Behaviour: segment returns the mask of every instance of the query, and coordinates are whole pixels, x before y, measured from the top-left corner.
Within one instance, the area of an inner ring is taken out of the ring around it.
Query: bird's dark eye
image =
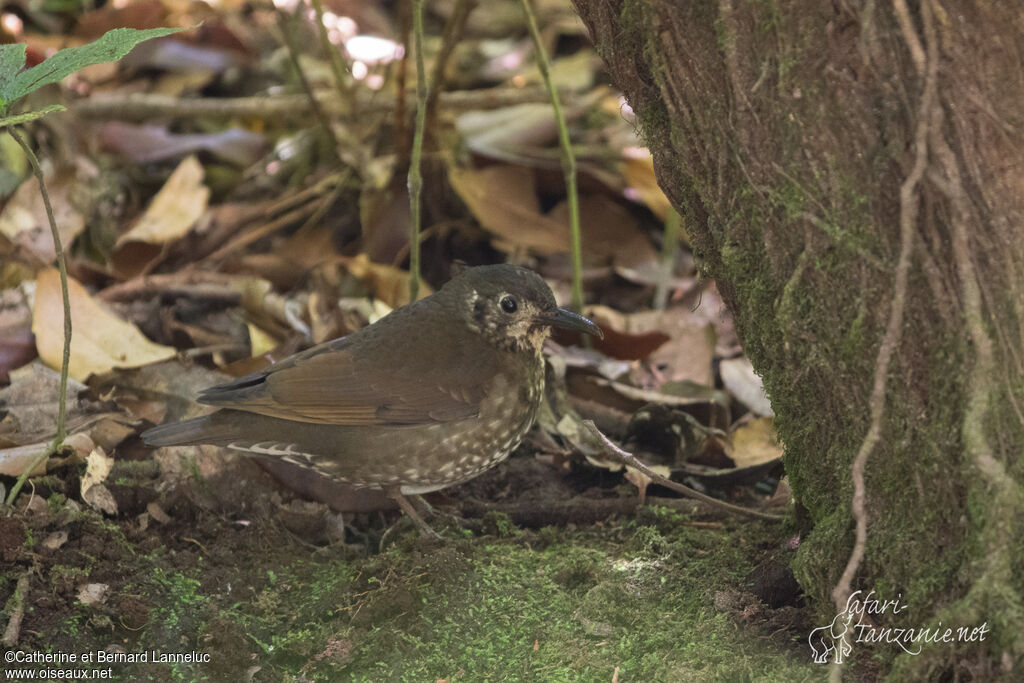
[[[518,309],[517,301],[511,296],[504,296],[499,303],[504,312],[510,314],[515,313]]]

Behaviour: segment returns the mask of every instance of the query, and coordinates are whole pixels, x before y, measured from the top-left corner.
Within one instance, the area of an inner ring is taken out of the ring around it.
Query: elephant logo
[[[848,637],[853,617],[848,611],[837,614],[830,625],[816,628],[811,631],[808,639],[812,654],[814,663],[827,663],[830,655],[835,651],[835,664],[842,664],[845,657],[849,655],[852,650]]]

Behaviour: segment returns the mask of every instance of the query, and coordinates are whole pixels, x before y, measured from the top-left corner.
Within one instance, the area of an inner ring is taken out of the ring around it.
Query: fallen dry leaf
[[[28,291],[29,287],[18,287],[0,291],[0,385],[9,382],[10,372],[32,361],[36,355],[34,339],[31,333],[31,321],[32,315]]]
[[[757,415],[773,417],[774,413],[770,402],[764,389],[762,379],[757,375],[746,356],[732,359],[722,360],[720,364],[720,374],[725,388],[739,401]]]
[[[368,286],[376,297],[392,308],[403,306],[409,303],[409,286],[410,274],[406,271],[387,265],[372,262],[366,254],[360,254],[355,257],[341,259],[341,261],[352,275]],[[419,300],[433,293],[431,287],[421,279],[418,292]]]
[[[38,184],[34,178],[30,178],[21,184],[0,215],[0,233],[7,237],[13,244],[18,245],[34,256],[43,264],[52,264],[56,255],[48,219]],[[46,177],[45,181],[63,247],[66,251],[85,227],[85,218],[70,199],[77,177],[74,167],[64,167]]]
[[[728,456],[736,463],[737,468],[751,467],[780,459],[783,453],[783,449],[774,430],[773,419],[769,417],[763,417],[751,421],[737,428],[732,434],[732,449]]]
[[[262,153],[265,143],[263,135],[235,127],[213,133],[197,134],[185,134],[173,133],[164,125],[136,125],[115,121],[99,125],[98,134],[103,145],[136,163],[150,163],[203,151],[207,151],[226,162],[241,166],[245,166],[256,161]]]
[[[570,241],[568,225],[541,214],[534,173],[531,169],[510,165],[495,165],[482,169],[465,169],[453,167],[449,169],[449,178],[453,187],[483,227],[495,236],[494,243],[497,248],[510,252],[525,248],[544,254],[568,252]]]
[[[69,279],[69,294],[71,306],[73,332],[69,368],[69,376],[82,382],[91,375],[112,369],[137,367],[173,357],[176,349],[151,342],[132,324],[123,320],[97,303],[77,281]],[[51,268],[40,273],[37,279],[32,331],[36,336],[36,345],[41,359],[53,368],[60,368],[62,361],[63,337],[63,307],[58,270]]]
[[[129,242],[141,242],[157,245],[162,245],[178,240],[187,233],[206,209],[210,191],[203,183],[204,171],[196,156],[190,156],[181,162],[158,193],[154,197],[149,206],[130,231],[118,238],[117,247]]]
[[[704,386],[713,386],[712,362],[716,345],[716,328],[701,316],[696,316],[687,307],[675,306],[663,311],[643,311],[631,314],[619,314],[602,307],[589,307],[585,313],[612,318],[617,329],[632,334],[643,334],[656,331],[670,338],[651,352],[647,359],[652,364],[660,368],[665,381],[677,381],[688,380]]]
[[[110,585],[102,583],[89,583],[80,585],[76,600],[85,605],[94,605],[103,604],[106,600],[110,592]]]
[[[17,445],[23,445],[52,438],[56,432],[60,378],[58,373],[39,362],[35,362],[10,373],[11,385],[0,390],[0,403],[4,416],[0,424],[0,436]],[[69,377],[66,395],[67,420],[70,430],[77,430],[92,411],[86,400],[79,401],[79,394],[88,387]]]
[[[373,187],[365,187],[359,198],[360,221],[363,237],[362,251],[375,261],[385,263],[393,262],[399,254],[408,249],[409,241],[410,205],[407,188],[403,184],[379,188]]]
[[[600,266],[611,264],[619,268],[635,269],[648,264],[655,264],[659,261],[657,253],[631,213],[617,201],[605,195],[592,195],[579,198],[579,207],[584,263]],[[546,216],[562,223],[567,234],[569,229],[568,203],[564,201],[556,205]]]
[[[109,515],[116,515],[118,511],[117,504],[109,490],[103,483],[112,469],[114,462],[113,458],[106,455],[102,448],[97,447],[86,458],[87,465],[86,472],[81,481],[81,494],[82,500],[92,507]]]
[[[661,346],[670,340],[670,336],[652,326],[648,326],[641,330],[634,320],[634,315],[622,313],[605,306],[597,305],[585,308],[584,314],[601,327],[605,338],[593,340],[593,347],[611,357],[623,360],[641,360],[646,358]],[[567,336],[556,332],[555,340],[563,339]],[[571,336],[572,339],[579,339],[579,334]]]
[[[0,474],[12,477],[18,477],[41,455],[47,451],[51,445],[51,441],[47,441],[4,449],[0,449]],[[47,470],[47,461],[45,459],[39,462],[31,474],[37,476],[45,474]]]
[[[110,271],[120,279],[128,279],[148,273],[164,258],[168,245],[177,241],[187,234],[206,210],[210,191],[202,182],[204,171],[193,155],[181,162],[132,228],[118,239],[110,259]]]
[[[480,155],[524,165],[536,160],[537,154],[531,155],[528,150],[537,150],[557,137],[557,129],[551,105],[546,103],[527,103],[493,110],[466,112],[457,117],[455,124],[458,131],[463,137],[466,147]],[[551,166],[551,160],[547,159],[547,165]]]
[[[32,463],[39,456],[48,451],[53,442],[47,441],[9,448],[0,450],[0,474],[15,477],[20,476]],[[73,449],[78,456],[84,459],[94,448],[94,444],[86,433],[77,433],[67,437],[64,442],[64,446]],[[41,475],[46,473],[47,467],[47,460],[45,459],[33,469],[32,475]]]
[[[651,154],[644,149],[644,154],[637,156],[630,156],[622,160],[620,165],[622,174],[625,178],[628,190],[625,195],[632,199],[637,199],[647,206],[656,215],[664,221],[671,206],[670,202],[658,184],[653,165]]]
[[[258,326],[252,323],[247,324],[249,336],[251,356],[262,356],[277,347],[278,343],[272,336]]]

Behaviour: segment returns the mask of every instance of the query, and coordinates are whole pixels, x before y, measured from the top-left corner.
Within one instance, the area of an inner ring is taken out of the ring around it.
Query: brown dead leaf
[[[751,421],[735,430],[732,434],[732,449],[728,456],[736,463],[736,468],[745,468],[779,460],[783,454],[783,449],[774,430],[773,419],[769,417],[763,417]]]
[[[637,199],[647,206],[658,217],[665,220],[671,204],[658,184],[653,165],[653,160],[649,153],[638,156],[629,156],[621,161],[621,171],[627,183],[627,197]]]
[[[40,456],[48,451],[52,444],[49,440],[0,450],[0,474],[13,477],[18,477]],[[45,474],[47,470],[46,458],[31,472],[32,476],[39,476]]]
[[[783,449],[774,430],[772,418],[760,418],[751,421],[733,431],[731,435],[731,443],[723,439],[718,440],[713,438],[706,439],[702,447],[706,457],[711,449],[721,447],[722,455],[726,456],[733,466],[723,469],[683,465],[682,470],[695,479],[716,487],[753,484],[771,475],[781,473],[781,460]]]
[[[655,264],[658,260],[657,253],[631,213],[622,205],[606,195],[593,195],[580,198],[579,207],[584,262],[595,266],[611,264],[619,268],[634,269],[646,264]],[[563,224],[567,233],[569,229],[569,215],[567,201],[557,204],[546,216]]]
[[[95,393],[109,397],[119,407],[135,419],[145,419],[154,423],[194,416],[199,411],[193,400],[201,390],[226,381],[226,376],[196,364],[184,363],[176,359],[132,369],[122,370],[115,369],[106,374],[94,376],[90,381],[90,386]]]
[[[392,263],[402,251],[408,249],[409,241],[410,205],[407,189],[404,185],[395,184],[382,188],[368,187],[363,190],[359,200],[360,220],[363,236],[362,250],[373,260],[384,263]]]
[[[202,183],[204,171],[195,156],[188,156],[176,169],[132,228],[117,240],[116,249],[111,258],[111,269],[120,278],[127,279],[147,273],[164,258],[167,246],[185,236],[189,232],[206,210],[209,196],[209,189]]]
[[[154,28],[167,25],[167,11],[160,0],[139,0],[130,4],[106,5],[98,9],[85,12],[77,19],[75,33],[77,37],[89,40],[94,40],[113,28],[124,27],[139,29]]]
[[[69,369],[69,376],[82,382],[91,375],[112,369],[136,367],[173,357],[176,353],[175,349],[150,342],[134,325],[123,320],[97,303],[76,280],[68,279],[73,331]],[[63,337],[63,308],[59,275],[56,269],[51,268],[40,273],[37,279],[32,329],[36,337],[36,345],[41,359],[53,368],[60,368],[62,361]]]
[[[530,169],[511,165],[496,165],[481,169],[465,169],[453,167],[449,168],[449,181],[486,231],[493,234],[495,247],[510,252],[519,249],[530,249],[542,254],[562,253],[568,251],[570,242],[569,230],[566,224],[541,214],[537,196],[534,172]]]
[[[687,307],[676,306],[663,311],[643,311],[632,314],[622,314],[606,308],[594,306],[587,309],[584,314],[611,321],[609,325],[622,332],[637,335],[655,332],[668,336],[668,340],[651,352],[647,360],[660,368],[666,382],[687,380],[705,386],[713,386],[712,362],[715,350],[716,334],[714,326],[702,316],[694,316]]]
[[[0,449],[0,474],[15,477],[20,476],[32,463],[37,457],[47,452],[52,445],[52,441],[51,440],[4,449]],[[93,449],[94,445],[88,435],[83,433],[78,433],[67,437],[64,442],[64,446],[73,449],[78,456],[84,459]],[[32,472],[33,476],[45,474],[47,470],[47,462],[45,458]]]
[[[609,356],[622,360],[643,360],[669,340],[670,336],[659,330],[649,327],[641,331],[637,327],[630,314],[625,314],[604,306],[590,306],[583,313],[594,322],[599,325],[604,333],[604,339],[593,339],[594,348]],[[563,334],[555,333],[556,341],[563,338]],[[579,338],[578,334],[572,338]]]
[[[0,405],[5,415],[0,425],[0,435],[8,442],[21,445],[52,438],[56,432],[60,378],[58,373],[40,363],[36,362],[12,372],[10,386],[0,389]],[[87,387],[71,378],[68,382],[66,397],[67,423],[73,430],[80,426],[90,411],[86,401],[79,401],[79,395]]]
[[[38,184],[32,177],[19,186],[15,194],[0,213],[0,233],[32,255],[42,264],[51,264],[56,256],[50,226]],[[66,251],[85,227],[85,218],[70,199],[77,179],[77,171],[72,167],[64,167],[46,177],[45,181],[54,212],[54,216],[63,247]]]
[[[639,501],[642,506],[645,503],[647,488],[654,480],[649,475],[636,469],[627,466],[625,469],[624,477],[634,485],[638,490]],[[670,479],[671,475],[671,471],[669,467],[664,465],[648,465],[652,471],[666,479]]]
[[[130,231],[118,238],[117,247],[129,242],[143,242],[148,244],[163,245],[178,240],[187,233],[206,209],[210,191],[203,183],[204,171],[196,156],[189,156],[179,164],[161,189],[154,197],[149,206]]]
[[[24,288],[19,287],[0,291],[0,385],[9,381],[10,372],[31,362],[36,356],[34,340],[31,333],[31,311],[29,298]]]
[[[342,259],[342,262],[350,273],[369,287],[376,297],[392,308],[403,306],[409,303],[409,282],[410,276],[408,272],[395,267],[371,262],[367,254],[360,254],[355,257]],[[430,286],[421,280],[418,292],[418,298],[422,299],[432,293]]]

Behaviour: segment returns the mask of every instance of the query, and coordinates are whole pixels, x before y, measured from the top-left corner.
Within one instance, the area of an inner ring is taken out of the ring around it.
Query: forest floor
[[[444,539],[422,539],[409,522],[389,512],[361,515],[365,543],[330,541],[335,518],[322,506],[295,501],[285,505],[275,483],[249,461],[231,458],[212,476],[195,474],[161,496],[162,522],[142,512],[157,499],[147,463],[119,463],[110,486],[126,514],[114,520],[77,505],[57,491],[77,478],[53,473],[40,482],[24,514],[0,520],[0,555],[9,569],[0,590],[9,596],[20,571],[29,577],[19,650],[59,653],[147,653],[148,662],[89,664],[86,668],[111,668],[116,678],[146,680],[573,681],[820,680],[826,671],[811,661],[807,637],[813,625],[785,568],[789,553],[786,534],[778,523],[729,518],[698,504],[675,500],[670,507],[649,505],[596,524],[551,524],[535,528],[520,528],[504,511],[524,502],[539,509],[574,501],[577,518],[606,504],[637,504],[625,487],[584,474],[553,477],[551,469],[522,454],[447,496],[449,503],[499,492],[473,532],[435,517]],[[209,662],[163,663],[159,658],[209,652]]]

